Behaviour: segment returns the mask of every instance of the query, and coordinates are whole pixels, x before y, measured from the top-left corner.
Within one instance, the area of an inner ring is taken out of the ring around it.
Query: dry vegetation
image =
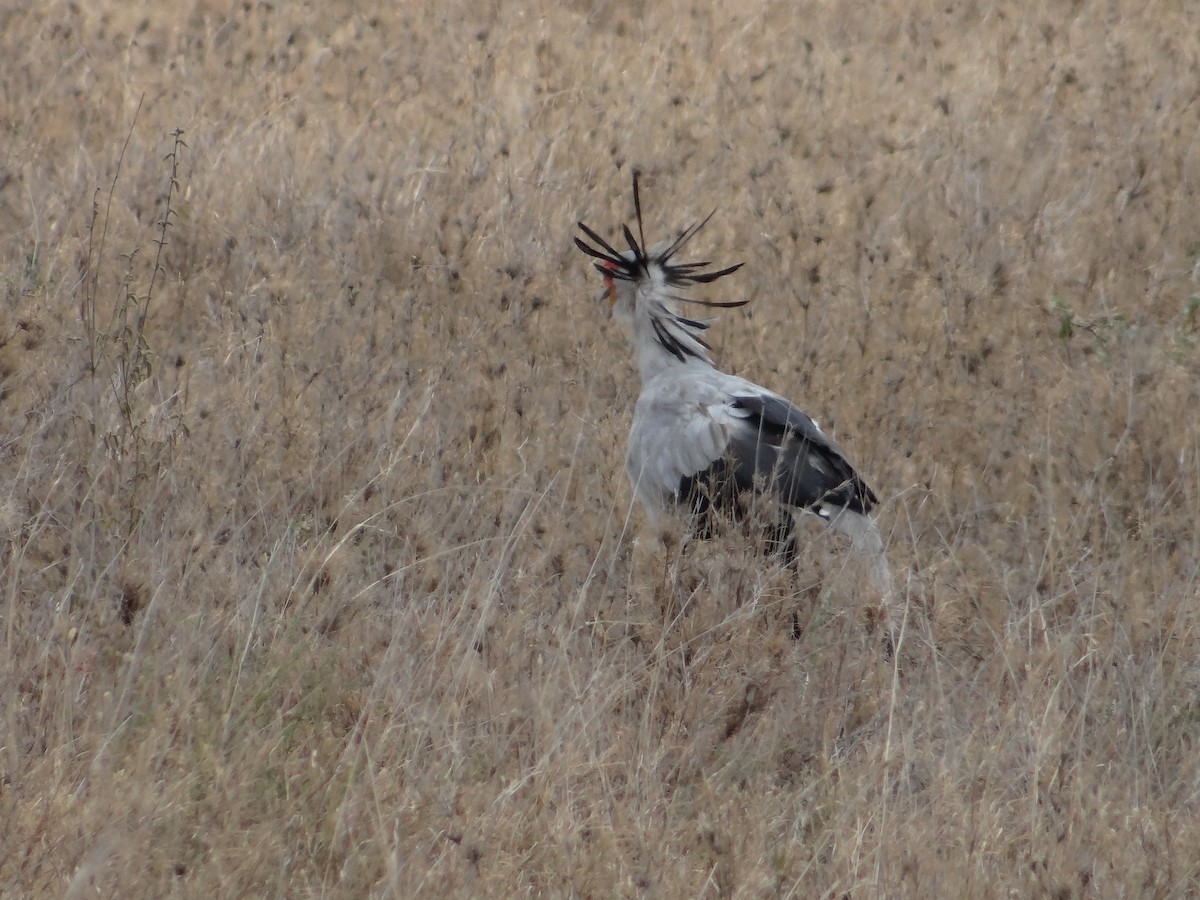
[[[1200,7],[1191,2],[1015,3],[758,4],[736,13],[681,2],[537,5],[428,2],[387,5],[186,2],[150,5],[51,1],[0,10],[0,413],[1,417],[0,892],[7,896],[413,896],[1174,897],[1200,894],[1200,348]],[[623,441],[638,380],[622,336],[595,314],[595,274],[569,240],[580,217],[610,235],[628,215],[630,168],[643,169],[648,229],[661,238],[719,205],[696,251],[747,268],[721,285],[753,306],[727,315],[717,333],[723,365],[788,393],[835,430],[876,489],[909,625],[896,661],[885,658],[839,541],[812,530],[799,578],[762,561],[738,535],[670,557],[644,530],[622,472]]]

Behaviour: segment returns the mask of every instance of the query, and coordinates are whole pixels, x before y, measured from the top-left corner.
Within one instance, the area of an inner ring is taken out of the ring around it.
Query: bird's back
[[[828,519],[831,508],[867,514],[877,498],[857,474],[837,444],[822,431],[812,419],[790,401],[747,380],[699,364],[673,367],[646,382],[636,405],[630,437],[627,467],[640,499],[658,513],[678,504],[697,512],[728,506],[743,491],[767,494],[785,507],[808,509]]]

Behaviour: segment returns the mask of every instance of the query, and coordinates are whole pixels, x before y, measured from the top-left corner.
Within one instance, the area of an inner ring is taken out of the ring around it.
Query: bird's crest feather
[[[680,315],[672,307],[673,303],[691,304],[716,309],[731,309],[745,306],[749,301],[715,301],[693,298],[681,292],[696,284],[709,284],[742,268],[742,263],[710,270],[711,261],[675,262],[674,258],[711,219],[716,210],[682,231],[671,243],[663,247],[649,248],[646,244],[639,183],[639,171],[633,174],[633,193],[637,232],[636,236],[628,224],[622,226],[622,234],[629,251],[618,251],[596,231],[582,222],[577,223],[589,243],[577,236],[573,240],[579,249],[596,260],[595,267],[606,276],[635,283],[660,279],[665,290],[648,302],[647,310],[654,333],[665,350],[683,362],[690,356],[708,360],[698,349],[712,349],[696,332],[707,330],[709,323]]]

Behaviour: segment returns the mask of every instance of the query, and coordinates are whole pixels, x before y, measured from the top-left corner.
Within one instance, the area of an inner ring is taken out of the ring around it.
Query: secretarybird
[[[790,401],[750,381],[718,370],[703,335],[713,320],[682,314],[681,305],[726,309],[744,306],[749,301],[713,302],[688,296],[689,287],[716,281],[737,271],[742,264],[712,270],[712,262],[675,262],[676,255],[707,224],[713,213],[684,230],[674,241],[648,248],[645,242],[637,173],[633,176],[633,190],[638,236],[625,224],[622,231],[629,250],[618,251],[588,225],[577,223],[589,243],[575,237],[576,246],[595,260],[605,285],[597,298],[607,312],[629,327],[643,386],[633,414],[626,464],[627,472],[652,524],[659,527],[670,510],[684,511],[695,534],[711,538],[719,516],[744,516],[747,499],[765,500],[774,510],[766,529],[768,545],[790,558],[795,549],[794,516],[807,510],[845,534],[869,562],[872,579],[886,607],[891,605],[891,578],[879,530],[869,514],[878,501],[836,442],[823,432],[815,421]]]

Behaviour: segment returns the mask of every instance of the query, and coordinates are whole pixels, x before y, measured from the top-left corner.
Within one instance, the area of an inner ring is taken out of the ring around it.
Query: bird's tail
[[[882,536],[874,520],[869,516],[844,508],[837,511],[830,519],[830,524],[849,537],[855,550],[867,560],[872,584],[880,594],[886,617],[890,644],[894,647],[899,637],[900,617],[894,602],[892,575],[885,551]]]

